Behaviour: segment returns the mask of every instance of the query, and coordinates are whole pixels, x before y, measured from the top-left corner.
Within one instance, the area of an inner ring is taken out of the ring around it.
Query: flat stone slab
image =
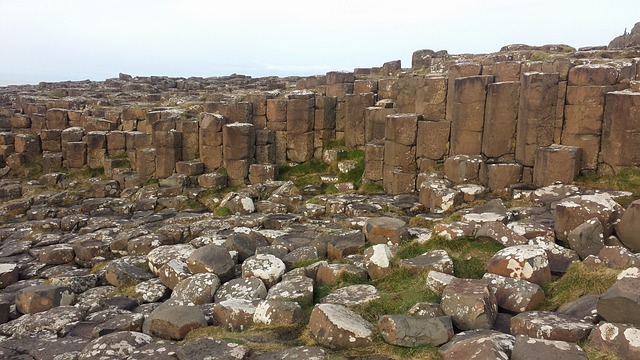
[[[312,338],[322,346],[337,350],[370,346],[373,342],[373,326],[357,314],[353,312],[343,305],[329,304],[318,304],[314,308],[311,314],[309,325],[309,330]]]
[[[321,302],[325,303],[339,304],[347,306],[361,305],[381,298],[375,286],[371,285],[352,285],[337,289],[325,297]]]
[[[563,341],[575,343],[586,339],[594,325],[585,321],[577,319],[567,315],[545,311],[529,311],[517,315],[511,319],[511,324],[510,328],[513,335],[524,335],[532,338]]]

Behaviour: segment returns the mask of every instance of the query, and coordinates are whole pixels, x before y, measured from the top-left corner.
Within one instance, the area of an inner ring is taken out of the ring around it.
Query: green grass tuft
[[[360,193],[365,194],[380,194],[385,192],[383,186],[378,184],[362,184],[358,189]]]
[[[231,210],[226,207],[217,207],[214,211],[214,215],[221,217],[226,217],[231,215]]]
[[[630,191],[636,198],[640,196],[640,167],[630,167],[621,170],[621,171],[614,175],[609,175],[599,176],[595,174],[589,174],[578,177],[575,182],[577,184],[587,188],[600,188],[623,191]]]
[[[278,168],[278,180],[285,181],[292,181],[297,186],[301,187],[312,184],[320,185],[322,182],[319,175],[327,173],[329,166],[318,160],[312,159],[304,163],[293,166],[283,166]]]

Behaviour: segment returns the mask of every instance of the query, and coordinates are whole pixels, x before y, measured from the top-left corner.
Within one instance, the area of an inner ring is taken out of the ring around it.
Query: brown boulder
[[[364,347],[371,345],[373,342],[373,337],[374,333],[373,326],[357,314],[342,305],[330,304],[317,304],[313,310],[309,322],[309,330],[312,338],[321,345],[336,350]]]

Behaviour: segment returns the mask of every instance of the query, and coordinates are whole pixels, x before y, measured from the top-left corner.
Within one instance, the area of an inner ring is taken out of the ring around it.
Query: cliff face
[[[622,35],[617,37],[610,42],[608,46],[611,49],[620,49],[632,47],[636,47],[640,46],[640,22],[635,24],[630,33],[626,33]]]

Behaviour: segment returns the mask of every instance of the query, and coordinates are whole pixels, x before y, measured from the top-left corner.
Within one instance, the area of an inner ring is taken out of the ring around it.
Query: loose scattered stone
[[[291,276],[284,279],[269,289],[265,299],[272,300],[296,302],[303,305],[308,305],[313,303],[314,285],[313,279],[305,276]]]
[[[413,258],[405,259],[401,260],[400,267],[405,268],[414,274],[426,273],[430,271],[437,271],[452,275],[454,272],[453,262],[445,250],[433,250]]]
[[[592,324],[566,315],[544,311],[532,311],[519,314],[512,318],[511,323],[511,334],[516,335],[525,335],[532,338],[563,341],[575,343],[586,339],[594,325]]]
[[[546,252],[541,247],[533,245],[520,245],[506,248],[499,251],[487,262],[487,271],[491,273],[508,277],[522,279],[532,282],[539,285],[546,281],[551,279],[551,275],[548,258]]]
[[[521,279],[505,277],[500,275],[487,273],[482,277],[490,281],[490,286],[494,292],[498,306],[503,309],[514,312],[523,312],[535,309],[538,305],[544,301],[545,296],[542,288],[538,285]]]
[[[514,360],[525,360],[534,359],[538,360],[553,359],[565,359],[570,360],[574,359],[578,360],[580,359],[584,360],[588,359],[587,355],[581,347],[576,344],[563,341],[559,341],[533,338],[527,336],[519,335],[516,339],[513,349],[511,359]]]
[[[229,331],[234,331],[238,332],[247,329],[253,325],[255,312],[258,305],[262,301],[258,300],[232,299],[228,299],[215,304],[213,311],[213,316],[217,323]]]
[[[366,280],[368,277],[367,271],[363,268],[355,265],[349,264],[322,264],[317,268],[316,279],[317,283],[322,285],[327,284],[332,284],[336,282],[343,274],[347,274],[363,280]]]
[[[621,242],[633,252],[640,252],[640,200],[636,200],[630,204],[628,208],[624,212],[619,222],[615,224],[615,230]]]
[[[268,254],[259,254],[248,258],[242,263],[242,277],[247,278],[257,278],[263,281],[268,289],[269,288],[275,285],[282,277],[286,269],[286,267],[283,261],[272,255]]]
[[[638,339],[640,339],[640,328],[625,324],[606,322],[601,322],[593,328],[589,337],[589,345],[597,349],[611,353],[623,359],[634,359],[640,357],[640,344]]]
[[[434,303],[428,303],[418,303],[413,306],[408,310],[408,314],[420,317],[429,317],[427,318],[445,316],[445,314],[442,310],[440,304]]]
[[[456,334],[450,342],[440,347],[438,353],[445,360],[470,359],[492,359],[509,360],[514,346],[515,340],[514,336],[496,331],[492,330],[471,330]]]
[[[74,294],[69,288],[52,285],[38,285],[19,290],[16,294],[16,299],[15,301],[17,310],[23,314],[31,314],[48,310],[58,306],[72,305],[75,298]]]
[[[371,244],[385,244],[389,245],[400,244],[403,240],[408,239],[409,235],[407,226],[405,222],[399,219],[387,217],[376,217],[368,219],[362,229],[367,241]]]
[[[392,270],[391,266],[391,262],[393,255],[388,245],[386,244],[376,244],[364,250],[364,260],[368,275],[372,279],[377,279],[389,274]]]
[[[309,330],[312,338],[322,346],[337,350],[365,347],[371,345],[373,341],[373,326],[358,315],[342,305],[330,304],[317,304],[313,310],[309,322]]]
[[[403,315],[383,315],[378,323],[378,327],[385,341],[388,343],[405,347],[412,347],[428,345],[439,346],[449,341],[453,336],[453,326],[451,322],[451,318],[447,316],[430,318],[418,317],[414,317]]]
[[[195,274],[179,282],[174,288],[170,300],[174,303],[178,303],[182,305],[198,305],[210,303],[214,300],[214,296],[220,285],[220,280],[217,275],[209,273],[198,273],[200,274]]]
[[[640,326],[640,278],[627,277],[618,280],[603,294],[600,297],[597,302],[597,312],[605,321],[616,323],[625,323],[637,326]]]
[[[213,244],[209,245],[206,245],[193,251],[187,259],[186,263],[192,274],[209,272],[218,276],[222,282],[225,282],[232,279],[235,273],[235,264],[228,250],[221,246]]]
[[[446,315],[451,316],[453,322],[457,328],[461,330],[484,329],[491,329],[496,319],[497,311],[497,307],[495,295],[490,289],[488,280],[482,280],[460,279],[455,278],[445,288],[442,294],[441,306]]]
[[[106,358],[126,359],[137,349],[154,341],[151,336],[139,332],[127,331],[123,331],[106,335],[98,338],[88,344],[80,353],[78,359],[83,360]]]
[[[567,239],[569,247],[577,252],[581,259],[583,259],[590,255],[598,255],[604,246],[603,224],[596,218],[592,218],[569,232]]]
[[[301,306],[297,302],[273,300],[266,300],[259,303],[254,313],[253,320],[254,324],[275,325],[292,325],[307,322]]]
[[[221,359],[238,360],[246,358],[250,354],[250,349],[246,346],[217,339],[203,338],[196,338],[188,341],[176,351],[178,359],[182,360],[199,359]]]
[[[238,299],[255,300],[264,299],[267,295],[267,290],[263,281],[257,278],[236,278],[221,285],[215,293],[215,302],[220,302],[229,299]]]
[[[145,320],[145,327],[148,327],[150,333],[161,338],[171,340],[182,340],[191,330],[206,326],[208,325],[203,312],[197,306],[179,306],[163,305],[154,310]]]
[[[433,270],[428,272],[427,277],[426,284],[426,288],[441,297],[442,294],[446,286],[450,284],[452,280],[456,278],[456,277],[450,274],[445,273]]]
[[[337,289],[325,297],[322,301],[324,303],[338,304],[348,306],[361,305],[379,299],[380,295],[374,285],[351,285]]]

